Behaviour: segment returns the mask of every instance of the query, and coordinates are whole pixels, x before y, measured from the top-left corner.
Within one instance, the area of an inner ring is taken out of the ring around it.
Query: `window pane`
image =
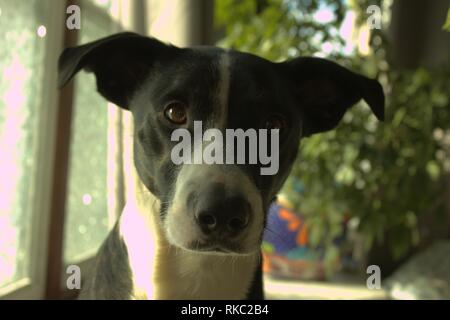
[[[112,8],[114,3],[112,2],[116,2],[118,1],[108,0],[88,0],[91,2],[95,5],[103,9],[108,11],[109,13]]]
[[[108,113],[106,100],[97,93],[94,74],[80,72],[76,77],[74,107],[70,153],[68,191],[66,208],[65,243],[64,258],[67,263],[77,262],[95,253],[107,234],[108,229],[107,184],[107,137]],[[112,26],[106,14],[103,18],[96,13],[91,12],[83,6],[83,25],[80,31],[80,44],[92,41],[112,33]]]
[[[0,288],[30,276],[30,253],[32,208],[35,165],[35,154],[37,130],[38,112],[41,107],[41,100],[46,42],[46,29],[44,25],[46,8],[50,1],[33,0],[29,1],[16,1],[0,0],[0,159]]]

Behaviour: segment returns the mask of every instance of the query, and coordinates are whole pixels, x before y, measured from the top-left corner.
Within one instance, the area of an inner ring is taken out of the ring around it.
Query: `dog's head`
[[[250,54],[209,47],[181,48],[167,45],[157,40],[131,33],[121,33],[88,44],[64,50],[59,61],[59,82],[62,87],[81,69],[93,72],[97,80],[97,89],[106,99],[132,112],[135,126],[134,159],[139,176],[146,187],[161,200],[160,220],[170,243],[184,249],[216,253],[246,254],[258,250],[265,225],[265,216],[269,205],[283,184],[296,157],[300,138],[333,129],[347,110],[361,99],[365,100],[378,119],[384,119],[384,94],[378,82],[352,72],[332,62],[317,58],[299,58],[281,63],[274,63]]]

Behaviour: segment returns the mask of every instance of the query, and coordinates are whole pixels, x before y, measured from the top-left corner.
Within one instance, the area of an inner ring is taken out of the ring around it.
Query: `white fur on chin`
[[[168,243],[159,220],[159,201],[143,185],[137,178],[134,197],[130,197],[120,217],[120,233],[127,247],[130,267],[133,275],[133,295],[130,299],[244,299],[250,286],[259,257],[259,253],[247,255],[217,255],[183,250]]]

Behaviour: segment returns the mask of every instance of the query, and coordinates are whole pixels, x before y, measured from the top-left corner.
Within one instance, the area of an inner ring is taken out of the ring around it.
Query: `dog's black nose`
[[[196,220],[203,233],[208,236],[215,236],[234,237],[238,235],[246,228],[249,223],[250,217],[250,205],[242,196],[235,196],[233,197],[218,199],[204,198],[199,201],[195,215]]]

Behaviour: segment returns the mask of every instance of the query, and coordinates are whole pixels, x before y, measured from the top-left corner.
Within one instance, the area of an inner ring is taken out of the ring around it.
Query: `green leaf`
[[[440,174],[440,168],[437,162],[433,160],[432,160],[428,162],[426,166],[426,169],[431,179],[436,180],[439,178]]]
[[[443,30],[450,31],[450,7],[447,13],[447,16],[445,24],[443,26]]]

